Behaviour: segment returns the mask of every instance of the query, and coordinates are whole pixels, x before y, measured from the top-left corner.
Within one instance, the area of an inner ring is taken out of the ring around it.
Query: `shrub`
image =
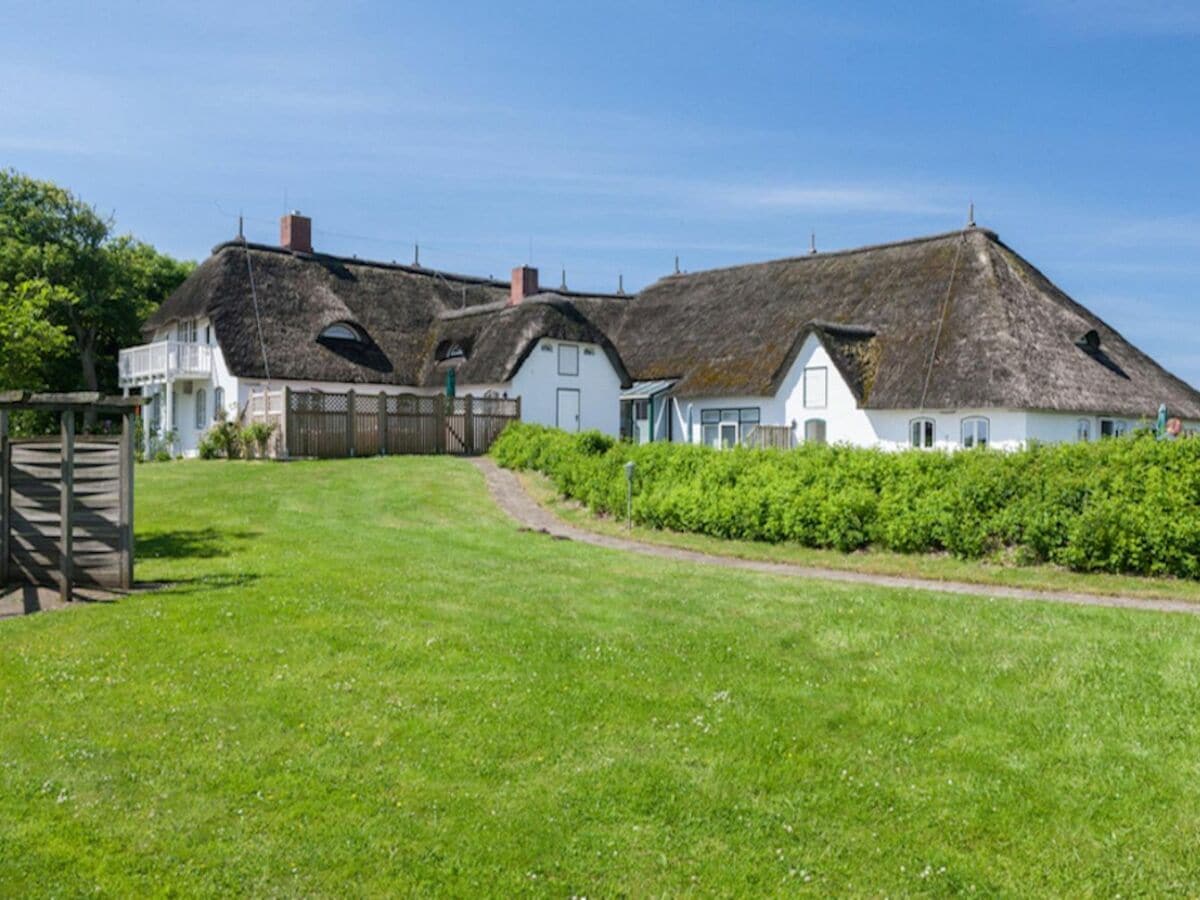
[[[241,443],[248,459],[253,454],[262,459],[267,458],[269,441],[275,430],[275,425],[260,422],[251,424],[242,430],[240,434]]]
[[[965,559],[996,555],[1028,562],[1053,562],[1078,570],[1200,578],[1200,440],[1158,442],[1139,435],[1087,444],[1035,445],[1012,454],[982,449],[955,453],[911,451],[893,453],[841,446],[804,446],[788,452],[739,448],[723,452],[692,445],[619,443],[597,432],[574,435],[536,425],[512,424],[496,440],[491,453],[502,467],[543,471],[563,495],[579,500],[597,513],[625,515],[625,461],[635,462],[633,517],[640,524],[725,538],[778,541],[850,551],[873,545],[903,553],[947,551]]]

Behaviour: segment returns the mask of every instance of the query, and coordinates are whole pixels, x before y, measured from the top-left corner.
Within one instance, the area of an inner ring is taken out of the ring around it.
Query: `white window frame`
[[[931,417],[915,417],[909,421],[909,439],[910,447],[916,449],[932,449],[936,443],[936,421]],[[920,428],[920,440],[914,440],[916,428]]]
[[[727,407],[701,409],[701,444],[718,449],[725,449],[743,442],[749,429],[761,423],[761,407]],[[734,441],[729,444],[726,439],[727,429],[732,429]]]
[[[1076,438],[1077,442],[1089,442],[1091,439],[1091,420],[1087,418],[1079,418],[1076,424]]]
[[[579,346],[571,344],[560,344],[558,345],[557,364],[557,371],[560,376],[579,376]]]
[[[979,446],[986,447],[991,446],[990,433],[990,420],[984,416],[970,416],[963,419],[961,425],[961,437],[963,449],[973,449]],[[982,429],[982,440],[980,440],[980,433]]]
[[[1128,429],[1128,425],[1126,421],[1109,417],[1104,417],[1100,419],[1100,436],[1102,439],[1119,437],[1127,433]],[[1104,434],[1106,424],[1109,428],[1109,434]]]
[[[196,343],[197,333],[197,323],[195,319],[180,319],[177,325],[177,340],[181,343],[186,343],[191,344]]]
[[[194,423],[197,431],[201,431],[209,424],[206,420],[207,410],[207,391],[202,387],[196,390],[194,398]]]
[[[827,438],[827,423],[826,419],[818,417],[812,417],[804,421],[803,425],[804,443],[812,443],[818,445],[825,445],[828,443]],[[809,434],[810,425],[819,427],[819,436],[810,437]]]
[[[223,411],[225,392],[223,387],[219,386],[214,388],[213,397],[213,420],[217,421],[220,417]]]
[[[814,366],[805,368],[803,374],[802,400],[804,409],[826,409],[828,404],[828,366]],[[810,387],[810,378],[818,373],[821,377],[821,390],[817,392],[815,384]],[[820,397],[815,397],[818,392]]]

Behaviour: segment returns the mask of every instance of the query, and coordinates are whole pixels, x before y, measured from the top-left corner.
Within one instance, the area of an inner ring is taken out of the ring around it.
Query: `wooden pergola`
[[[108,396],[92,392],[66,393],[35,393],[24,391],[0,391],[0,587],[12,580],[59,587],[63,601],[71,601],[75,584],[124,589],[132,588],[134,555],[134,419],[141,398]],[[15,438],[9,434],[9,413],[24,410],[58,413],[60,422],[59,436]],[[89,412],[122,417],[118,436],[76,435],[76,414]]]

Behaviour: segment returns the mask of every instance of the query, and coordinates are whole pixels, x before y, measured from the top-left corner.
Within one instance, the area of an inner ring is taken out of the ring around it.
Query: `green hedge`
[[[954,453],[915,451],[895,453],[841,446],[807,446],[791,451],[737,449],[721,451],[690,445],[658,443],[635,446],[592,432],[578,435],[522,423],[507,428],[490,451],[501,466],[545,472],[563,495],[579,500],[596,512],[625,516],[624,462],[636,462],[633,515],[638,524],[723,537],[799,544],[848,551],[874,546],[905,553],[947,552],[973,559],[1002,553],[1023,563],[1052,562],[1077,570],[1200,578],[1200,439],[1159,442],[1143,435],[1083,444],[1037,445],[1016,453],[977,450]]]

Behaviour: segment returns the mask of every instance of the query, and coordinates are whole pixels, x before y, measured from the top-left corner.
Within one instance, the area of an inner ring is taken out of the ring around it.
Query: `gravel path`
[[[471,460],[485,477],[489,491],[500,508],[523,526],[562,539],[672,560],[777,575],[904,589],[915,589],[940,593],[1170,612],[1200,613],[1200,605],[1183,601],[1030,590],[1019,588],[853,572],[792,564],[742,559],[641,542],[597,533],[571,525],[541,506],[528,494],[515,474],[499,467],[488,456]]]

